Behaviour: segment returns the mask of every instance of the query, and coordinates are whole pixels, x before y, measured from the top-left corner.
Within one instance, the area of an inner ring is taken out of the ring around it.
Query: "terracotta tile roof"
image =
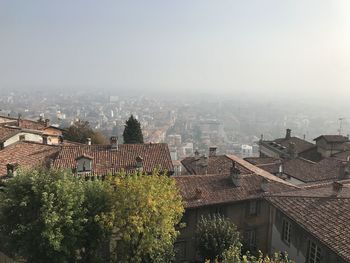
[[[274,195],[265,198],[292,220],[294,221],[331,250],[345,260],[345,262],[350,262],[350,212],[350,184],[345,184],[338,194],[336,195],[331,183],[320,187],[316,187],[309,190],[303,190]]]
[[[318,147],[316,146],[313,147],[308,149],[298,154],[299,157],[315,162],[319,162],[323,158],[321,153],[318,152]]]
[[[315,146],[314,144],[307,141],[299,138],[297,137],[290,137],[289,139],[287,138],[281,138],[274,140],[274,142],[283,146],[284,147],[288,148],[290,143],[294,143],[297,153],[300,153]]]
[[[239,164],[247,169],[252,173],[254,173],[266,179],[273,181],[279,182],[283,184],[289,185],[294,187],[294,185],[288,182],[287,182],[280,178],[259,167],[252,164],[234,155],[227,155],[227,157]]]
[[[91,156],[93,158],[92,163],[92,169],[91,174],[101,175],[105,175],[109,173],[115,173],[123,170],[127,172],[132,172],[136,170],[137,166],[136,158],[140,155],[143,159],[143,170],[148,173],[151,173],[155,168],[160,167],[162,171],[168,171],[171,175],[174,170],[171,159],[170,153],[167,144],[122,144],[118,146],[118,150],[113,150],[110,145],[87,145],[67,146],[63,146],[57,157],[54,161],[54,167],[76,169],[76,158],[85,155]]]
[[[58,152],[59,148],[58,146],[46,145],[33,142],[21,141],[11,145],[0,151],[0,176],[6,176],[7,172],[6,165],[10,163],[18,163],[19,167],[26,168],[30,168],[34,166],[44,164]]]
[[[212,156],[206,157],[202,156],[194,157],[188,157],[184,158],[181,162],[189,174],[195,175],[200,174],[212,174],[229,173],[231,168],[233,164],[232,160],[225,155],[218,155],[216,156]],[[237,168],[243,173],[249,173],[250,171],[239,164],[237,164]]]
[[[254,165],[264,165],[269,164],[278,163],[282,160],[280,158],[266,157],[246,157],[248,158],[244,158],[244,160]]]
[[[26,119],[20,119],[19,122],[18,126],[23,129],[39,130],[43,130],[48,127],[43,122],[30,120]]]
[[[340,135],[322,135],[318,137],[313,140],[316,141],[322,138],[326,140],[327,142],[334,143],[342,143],[349,142],[349,139],[347,137]]]
[[[187,176],[174,176],[175,179],[185,202],[185,208],[193,208],[210,205],[234,202],[260,197],[265,193],[262,189],[261,186],[265,178],[253,173],[251,174],[245,174],[240,176],[242,177],[240,186],[235,186],[232,181],[230,174],[205,175]],[[296,188],[289,185],[271,180],[267,180],[268,188],[269,192],[275,192],[292,190]]]
[[[293,177],[305,183],[311,183],[319,181],[331,181],[339,178],[341,162],[342,161],[332,157],[325,158],[318,162],[313,162],[309,160],[300,157],[292,159],[281,159],[266,157],[257,157],[253,158],[245,158],[245,160],[268,172],[276,175],[279,171],[280,164],[283,164],[283,172],[288,175]]]
[[[341,165],[341,161],[334,158],[326,158],[317,163],[301,158],[296,158],[294,159],[287,160],[283,162],[283,169],[284,173],[304,182],[313,182],[325,180],[335,179],[339,178],[339,170]]]
[[[269,157],[247,157],[249,158],[244,158],[244,160],[272,174],[277,174],[279,171],[280,166],[282,162],[282,159]]]
[[[0,125],[0,142],[4,142],[5,141],[11,137],[19,133],[20,133],[21,130],[17,128],[12,128]]]
[[[46,126],[44,122],[37,121],[26,119],[18,119],[19,118],[0,116],[0,118],[2,121],[2,123],[7,123],[5,124],[16,126],[25,129],[38,130],[42,130],[47,127]]]
[[[340,152],[333,155],[331,156],[339,160],[346,161],[349,159],[350,159],[350,150],[345,150],[347,151]]]

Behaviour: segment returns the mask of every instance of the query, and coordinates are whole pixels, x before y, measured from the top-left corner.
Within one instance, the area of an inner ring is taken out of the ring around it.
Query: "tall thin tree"
[[[123,134],[124,143],[127,144],[139,144],[144,143],[143,136],[140,123],[132,114],[129,119],[126,121],[125,128]]]

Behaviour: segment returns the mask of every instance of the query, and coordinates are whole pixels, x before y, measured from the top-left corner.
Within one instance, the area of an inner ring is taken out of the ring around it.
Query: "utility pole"
[[[338,132],[339,130],[339,135],[343,134],[342,133],[342,128],[343,120],[346,119],[342,117],[340,118],[339,119],[339,128]]]

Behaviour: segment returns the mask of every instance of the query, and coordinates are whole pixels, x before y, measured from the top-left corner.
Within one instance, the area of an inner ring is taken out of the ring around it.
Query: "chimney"
[[[137,156],[136,159],[136,166],[138,170],[142,170],[143,168],[143,158],[141,156]]]
[[[230,170],[230,174],[233,184],[237,187],[241,186],[241,177],[240,170],[235,166],[235,162],[233,160],[233,165]]]
[[[18,165],[17,163],[9,163],[6,165],[7,169],[7,176],[10,177],[15,177],[17,175],[17,171]]]
[[[280,162],[279,167],[279,172],[278,170],[279,175],[282,175],[284,173],[284,169],[283,164],[284,163]]]
[[[49,127],[50,120],[49,119],[45,119],[44,123],[45,125],[45,127]]]
[[[195,191],[195,199],[198,200],[202,199],[202,190],[200,188],[196,188]]]
[[[110,141],[111,149],[114,150],[118,150],[118,138],[116,136],[112,136],[111,138],[110,136]]]
[[[43,134],[42,137],[42,143],[47,145],[48,143],[48,135],[47,134]]]
[[[288,148],[288,153],[290,157],[290,158],[294,158],[298,157],[297,151],[296,148],[296,144],[292,142],[290,142]]]
[[[333,192],[332,196],[337,196],[341,191],[343,187],[343,184],[338,182],[333,182],[332,187]]]
[[[339,170],[339,178],[342,179],[349,179],[350,175],[349,170],[349,162],[345,161],[341,162]]]
[[[216,155],[217,147],[216,146],[212,146],[210,147],[209,148],[209,157],[217,156]]]
[[[195,160],[199,160],[200,155],[198,149],[196,149],[194,153],[195,155]]]
[[[286,134],[285,138],[288,139],[292,138],[291,137],[291,129],[286,129]]]
[[[17,126],[20,126],[21,115],[19,112],[17,120]]]
[[[269,190],[269,182],[265,177],[262,181],[261,186],[261,190],[264,192],[268,192]]]
[[[87,145],[91,145],[91,138],[87,138],[87,142],[86,140]]]

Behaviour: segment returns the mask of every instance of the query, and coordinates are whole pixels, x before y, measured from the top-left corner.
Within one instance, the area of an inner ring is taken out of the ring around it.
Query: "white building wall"
[[[300,185],[305,184],[304,182],[297,179],[293,177],[291,177],[284,180],[288,182],[289,182],[295,185]]]
[[[275,252],[286,252],[288,253],[288,257],[298,263],[302,263],[306,261],[306,257],[302,254],[300,250],[299,250],[291,243],[288,245],[282,241],[281,237],[281,233],[280,233],[275,225],[273,225],[272,230],[271,250],[270,252],[271,254]]]
[[[4,142],[4,147],[6,147],[14,143],[19,141],[20,140],[20,136],[23,135],[25,136],[25,140],[35,142],[42,143],[42,136],[38,134],[29,133],[25,132],[21,132],[17,134],[10,138]]]
[[[274,151],[271,150],[266,147],[265,147],[261,145],[260,146],[260,152],[265,155],[271,157],[278,158],[280,157],[279,154]]]

